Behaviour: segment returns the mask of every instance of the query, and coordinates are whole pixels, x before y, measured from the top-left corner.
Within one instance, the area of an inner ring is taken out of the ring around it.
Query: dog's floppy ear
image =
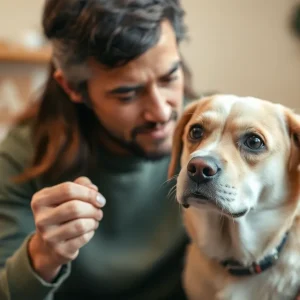
[[[182,148],[182,139],[185,126],[188,123],[196,109],[197,104],[199,100],[197,100],[187,105],[181,117],[178,122],[174,132],[173,139],[172,150],[171,159],[168,172],[168,178],[171,179],[175,174],[177,167]]]
[[[299,167],[300,163],[300,115],[295,114],[292,110],[286,108],[285,112],[286,120],[288,128],[288,130],[291,140],[291,149],[289,161],[289,169],[291,170]]]

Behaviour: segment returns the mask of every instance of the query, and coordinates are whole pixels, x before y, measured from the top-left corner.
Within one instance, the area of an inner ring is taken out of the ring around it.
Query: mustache
[[[159,124],[160,125],[166,124],[172,121],[177,121],[178,119],[178,112],[174,111],[172,111],[171,115],[169,119],[169,120],[164,123],[154,122],[148,122],[144,124],[133,129],[132,132],[131,136],[133,140],[138,134],[143,133],[156,128]]]

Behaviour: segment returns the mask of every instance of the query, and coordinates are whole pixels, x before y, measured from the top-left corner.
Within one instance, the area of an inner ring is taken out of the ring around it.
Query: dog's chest
[[[277,264],[269,269],[258,275],[254,275],[245,277],[232,277],[223,272],[218,268],[213,270],[208,261],[198,255],[197,260],[195,258],[196,252],[191,251],[191,261],[197,262],[197,266],[186,268],[185,279],[185,283],[191,300],[200,300],[204,299],[217,300],[270,300],[294,300],[296,295],[300,290],[300,248],[288,247],[282,254]]]
[[[242,299],[247,300],[252,300],[256,299],[263,300],[294,300],[298,290],[298,285],[292,285],[287,278],[279,280],[277,276],[271,277],[275,274],[264,274],[267,276],[257,276],[257,278],[249,280],[249,279],[242,282],[236,282],[228,285],[215,293],[215,299],[220,300],[238,300]]]
[[[300,290],[300,251],[291,251],[289,248],[283,255],[277,265],[259,275],[253,275],[247,278],[232,282],[223,286],[223,288],[216,293],[216,299],[221,300],[237,300],[241,299],[248,300],[258,299],[263,300],[294,300],[297,294]]]

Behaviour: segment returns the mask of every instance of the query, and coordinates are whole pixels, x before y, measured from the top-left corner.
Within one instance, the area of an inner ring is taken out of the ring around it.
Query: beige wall
[[[258,96],[289,105],[300,110],[300,44],[289,33],[287,27],[288,18],[293,5],[299,1],[291,0],[183,0],[187,13],[187,21],[190,28],[191,42],[183,45],[183,52],[192,68],[194,75],[194,82],[198,91],[215,90],[222,92]],[[15,0],[13,1],[0,1],[0,37],[19,38],[27,28],[38,26],[40,19],[40,11],[44,0]]]
[[[300,43],[290,33],[288,29],[288,22],[292,8],[299,0],[188,0],[183,1],[188,16],[187,21],[190,28],[191,41],[183,46],[183,52],[194,73],[194,82],[198,90],[217,90],[221,92],[257,96],[288,105],[300,111]]]
[[[40,27],[40,15],[44,0],[0,0],[0,39],[4,37],[8,39],[17,40],[23,37],[23,36],[27,30],[35,29]]]

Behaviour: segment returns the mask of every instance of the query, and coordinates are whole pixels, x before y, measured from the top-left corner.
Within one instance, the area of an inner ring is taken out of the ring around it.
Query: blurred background
[[[184,0],[183,4],[186,11],[186,21],[189,28],[189,40],[182,45],[182,52],[188,63],[193,74],[193,83],[197,92],[201,93],[220,92],[254,96],[285,104],[300,113],[300,0],[289,0]],[[51,50],[41,34],[40,25],[41,12],[44,0],[16,0],[12,1],[0,1],[0,140],[3,136],[13,116],[23,110],[25,106],[36,98],[45,80],[48,61],[51,55]]]

